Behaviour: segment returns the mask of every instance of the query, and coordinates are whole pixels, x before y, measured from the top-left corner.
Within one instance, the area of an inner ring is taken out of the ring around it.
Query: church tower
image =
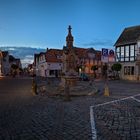
[[[74,41],[73,37],[71,33],[71,29],[72,29],[70,25],[69,24],[68,30],[68,34],[66,38],[66,47],[67,45],[68,49],[71,49],[73,46],[73,41]]]

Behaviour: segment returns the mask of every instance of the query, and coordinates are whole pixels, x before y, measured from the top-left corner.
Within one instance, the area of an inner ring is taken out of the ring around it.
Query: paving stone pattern
[[[97,136],[98,140],[140,140],[140,103],[137,102],[132,99],[128,99],[130,100],[121,101],[110,104],[95,108],[94,109],[95,118],[96,122]]]
[[[62,139],[67,140],[79,139],[86,140],[91,139],[91,132],[89,114],[89,103],[91,104],[93,100],[94,99],[86,98],[82,98],[77,100],[73,99],[73,103],[69,102],[65,102],[61,100],[57,99],[50,99],[46,97],[34,97],[27,100],[26,101],[22,100],[5,105],[1,105],[0,108],[0,140],[64,140]]]
[[[109,83],[110,89],[112,93],[109,97],[104,97],[102,93],[92,96],[83,96],[71,97],[71,101],[67,102],[63,100],[65,98],[56,96],[50,98],[47,94],[43,96],[39,95],[34,96],[31,92],[31,80],[25,79],[8,79],[0,81],[0,140],[92,140],[90,121],[90,107],[98,104],[114,100],[122,97],[126,97],[130,95],[137,94],[140,89],[139,83],[133,83],[119,82],[115,81]],[[95,120],[98,138],[100,140],[119,140],[140,139],[140,113],[139,109],[140,103],[139,103],[131,99],[127,101],[123,101],[116,103],[100,107],[94,108]],[[102,92],[103,82],[97,82],[96,84]],[[121,93],[119,88],[117,87],[121,87]]]

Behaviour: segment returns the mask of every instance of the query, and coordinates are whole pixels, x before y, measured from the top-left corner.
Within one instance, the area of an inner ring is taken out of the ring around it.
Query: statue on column
[[[77,57],[75,52],[75,48],[73,47],[73,43],[74,39],[72,35],[71,30],[72,29],[70,25],[69,24],[68,30],[68,34],[66,38],[66,46],[63,47],[63,63],[64,67],[63,72],[67,75],[77,75],[76,68]]]

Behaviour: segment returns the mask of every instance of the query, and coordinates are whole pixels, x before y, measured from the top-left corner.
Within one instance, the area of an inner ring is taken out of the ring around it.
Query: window
[[[124,75],[127,75],[127,67],[125,65],[124,70]]]
[[[129,46],[125,46],[125,61],[129,61]]]
[[[121,58],[124,58],[124,46],[122,46],[121,49]]]
[[[134,66],[125,66],[124,69],[124,75],[134,75]]]
[[[120,49],[120,53],[118,57],[118,60],[123,61],[124,61],[124,46],[121,46]]]
[[[130,75],[131,75],[130,71],[131,72],[130,66],[128,66],[127,69],[127,74]]]
[[[125,57],[125,61],[129,61],[129,57]]]
[[[134,75],[134,66],[132,66],[131,69],[131,75]]]
[[[123,61],[121,62],[126,61],[134,61],[136,58],[135,47],[137,46],[133,45],[127,45],[125,46],[118,47],[116,48],[116,52],[117,58],[116,56],[116,61]]]
[[[49,73],[49,75],[55,75],[55,71],[54,70],[50,70]]]
[[[90,65],[93,65],[93,59],[89,59]]]
[[[134,57],[130,57],[130,61],[134,61]]]
[[[130,45],[130,56],[133,56],[134,57],[135,46],[134,45]]]
[[[120,61],[120,47],[117,47],[116,50],[116,57],[117,55],[116,60],[117,62]]]
[[[97,60],[96,61],[95,59],[94,64],[97,65]]]
[[[125,57],[129,57],[129,46],[125,46]]]

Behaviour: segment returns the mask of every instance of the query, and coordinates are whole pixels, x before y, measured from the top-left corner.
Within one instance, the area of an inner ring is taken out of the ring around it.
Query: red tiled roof
[[[62,59],[63,50],[55,49],[49,49],[46,53],[46,61],[49,62],[60,62],[58,63],[62,62],[61,57]]]
[[[76,51],[76,55],[77,54],[79,58],[83,58],[87,57],[87,53],[86,55],[87,49],[83,48],[79,48],[75,47]]]
[[[62,60],[63,50],[57,49],[49,49],[48,51],[47,49],[46,56],[46,61],[49,62],[60,62],[58,63],[62,62]],[[91,51],[95,51],[96,58],[94,58],[100,60],[101,58],[101,51],[93,50],[95,49],[91,50],[88,48],[80,48],[74,47],[75,50],[78,57],[79,58],[84,58],[88,57],[88,53]]]
[[[93,54],[95,51],[95,55],[96,57],[94,58],[100,60],[101,58],[101,51],[95,50],[91,48],[85,48],[87,49],[83,48],[76,48],[76,51],[79,58],[84,58],[88,57],[88,53],[92,52]]]

